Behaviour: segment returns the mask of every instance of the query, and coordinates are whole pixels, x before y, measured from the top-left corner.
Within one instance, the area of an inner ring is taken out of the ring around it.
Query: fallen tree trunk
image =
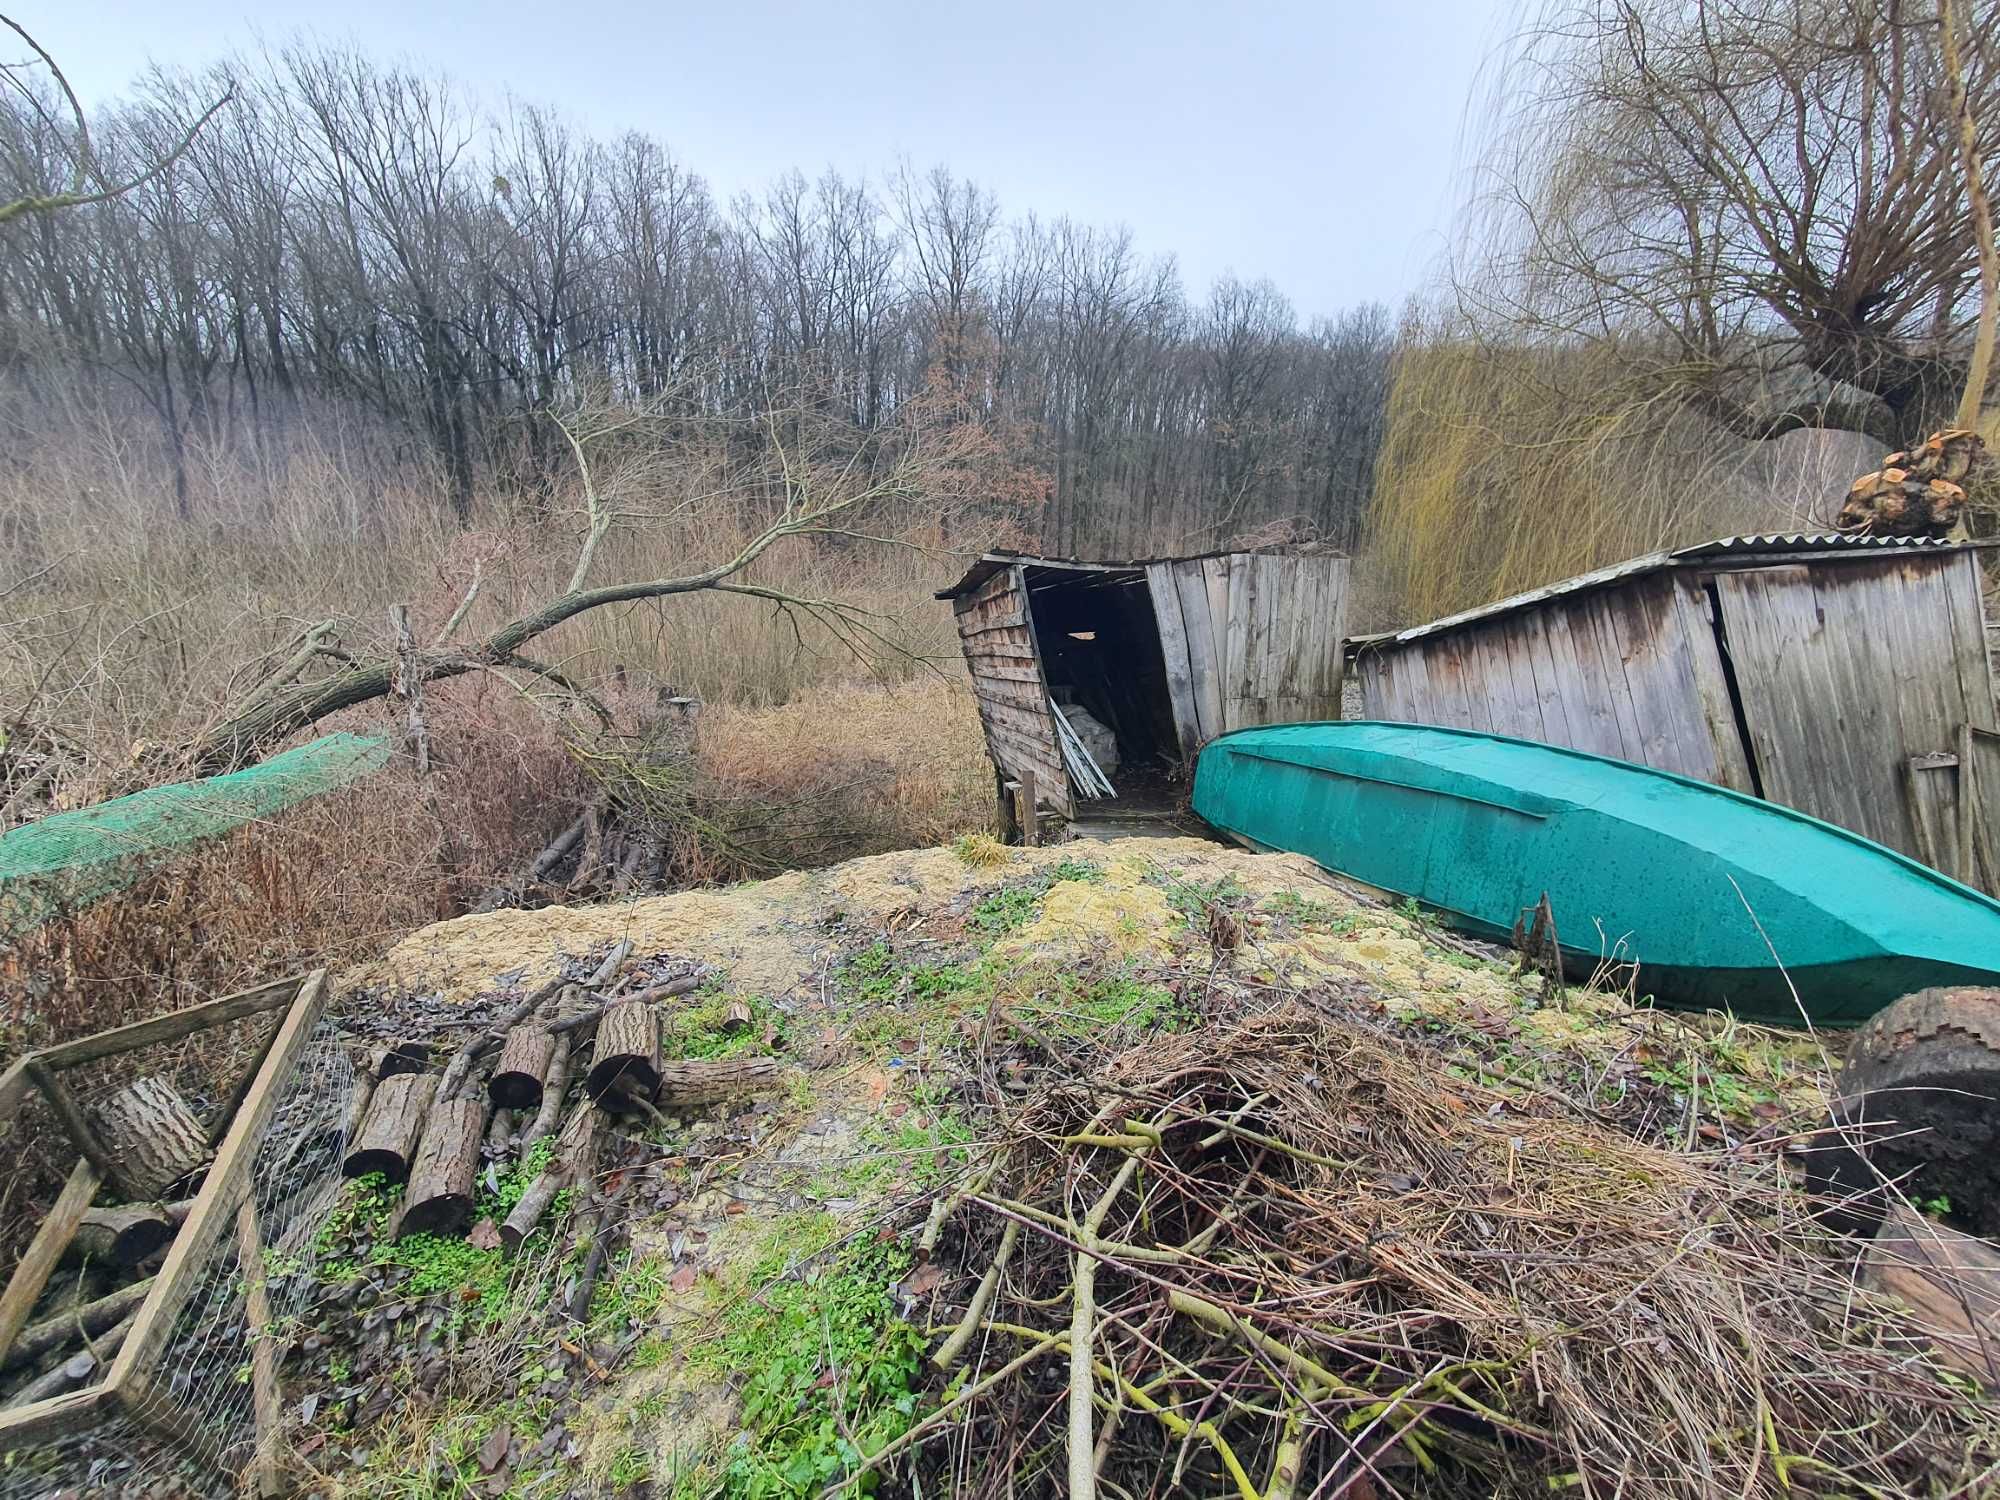
[[[543,1027],[530,1023],[514,1027],[506,1034],[495,1069],[488,1082],[488,1094],[496,1106],[503,1109],[530,1109],[540,1105],[557,1046],[556,1038]]]
[[[599,1023],[594,1061],[586,1077],[586,1091],[592,1099],[617,1112],[628,1108],[622,1096],[627,1091],[649,1099],[657,1089],[661,1073],[661,1041],[657,1012],[649,1002],[634,999],[609,1006]]]
[[[64,1253],[64,1260],[72,1263],[88,1260],[124,1267],[135,1266],[171,1242],[192,1206],[192,1199],[169,1204],[149,1203],[96,1208],[85,1214]]]
[[[409,1175],[412,1158],[436,1092],[437,1078],[427,1074],[400,1074],[381,1081],[376,1087],[361,1128],[343,1161],[344,1176],[355,1177],[379,1172],[390,1182],[404,1181]]]
[[[455,1234],[470,1222],[486,1117],[486,1101],[475,1094],[441,1101],[433,1107],[416,1152],[397,1235],[422,1233]]]
[[[0,1369],[12,1369],[37,1363],[47,1355],[82,1337],[95,1338],[136,1312],[153,1287],[153,1278],[148,1277],[93,1301],[26,1327],[8,1352]]]
[[[669,1063],[660,1071],[657,1094],[660,1105],[667,1109],[695,1107],[737,1098],[747,1093],[775,1086],[781,1069],[776,1060],[767,1057],[720,1059]]]

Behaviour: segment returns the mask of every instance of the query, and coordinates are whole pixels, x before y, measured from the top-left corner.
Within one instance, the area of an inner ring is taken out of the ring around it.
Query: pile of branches
[[[1717,1166],[1628,1139],[1549,1102],[1524,1107],[1448,1075],[1441,1059],[1289,1002],[1265,1015],[1150,1039],[1023,1105],[996,1150],[937,1208],[925,1237],[946,1275],[933,1355],[941,1405],[868,1466],[912,1470],[923,1494],[1230,1495],[1256,1500],[1312,1495],[1728,1495],[1969,1493],[1990,1482],[2000,1459],[2000,1424],[1857,1291],[1834,1243],[1773,1165]]]

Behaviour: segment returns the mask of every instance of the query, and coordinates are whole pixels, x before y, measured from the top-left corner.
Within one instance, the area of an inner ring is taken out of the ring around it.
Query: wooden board
[[[1181,623],[1184,632],[1193,703],[1201,744],[1224,732],[1222,663],[1217,656],[1207,580],[1201,562],[1182,562],[1166,568],[1178,597]]]
[[[1155,563],[1146,567],[1147,582],[1159,633],[1171,708],[1177,737],[1183,755],[1191,759],[1203,743],[1202,726],[1196,700],[1189,644],[1179,590],[1171,563]]]
[[[1068,809],[1067,784],[1028,607],[1021,567],[1017,564],[996,572],[971,593],[954,601],[955,616],[986,739],[988,753],[1004,775],[1017,779],[1032,774],[1042,802],[1064,813]]]
[[[1991,726],[1990,674],[1965,648],[1975,635],[1965,602],[1957,600],[1959,557],[1868,559],[1837,570],[1779,567],[1720,573],[1714,579],[1764,795],[1956,873],[1961,867],[1956,835],[1959,774],[1930,758],[1956,754],[1963,725]],[[1982,808],[1980,843],[1990,844],[1990,813]]]

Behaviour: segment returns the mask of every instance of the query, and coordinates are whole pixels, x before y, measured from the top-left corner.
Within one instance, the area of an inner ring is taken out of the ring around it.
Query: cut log
[[[375,1049],[370,1056],[369,1072],[372,1079],[379,1080],[402,1073],[419,1073],[428,1071],[433,1057],[433,1045],[430,1041],[400,1040],[388,1046]]]
[[[545,1082],[556,1048],[556,1038],[543,1027],[531,1023],[514,1027],[506,1034],[494,1072],[488,1082],[488,1093],[495,1106],[506,1109],[532,1109],[541,1103]]]
[[[751,1025],[753,1017],[751,1007],[743,1000],[731,1000],[726,1007],[721,1023],[721,1029],[725,1034],[734,1035],[741,1033]]]
[[[486,1118],[486,1101],[475,1094],[439,1101],[431,1111],[415,1156],[398,1230],[399,1236],[419,1233],[456,1234],[470,1223]]]
[[[537,1114],[520,1133],[519,1146],[524,1151],[555,1130],[560,1119],[563,1097],[567,1087],[572,1049],[566,1037],[558,1041],[545,1082],[542,1100]]]
[[[7,1354],[2,1370],[38,1363],[46,1356],[86,1337],[95,1338],[135,1313],[155,1284],[150,1276],[88,1303],[26,1327]]]
[[[350,1178],[380,1172],[387,1181],[400,1182],[409,1176],[412,1158],[436,1092],[437,1077],[426,1074],[400,1074],[381,1081],[376,1087],[361,1129],[352,1141],[343,1163],[343,1173]]]
[[[191,1107],[165,1079],[145,1076],[111,1094],[95,1110],[97,1130],[111,1156],[114,1184],[125,1199],[142,1202],[156,1199],[203,1164],[210,1155],[208,1136]]]
[[[343,1118],[342,1137],[345,1142],[352,1143],[358,1136],[377,1081],[363,1068],[355,1073],[354,1090]]]
[[[558,1139],[556,1150],[548,1166],[532,1181],[499,1229],[503,1244],[511,1252],[526,1240],[561,1189],[572,1184],[586,1187],[594,1175],[599,1108],[586,1098],[576,1107]]]
[[[169,1244],[193,1205],[192,1198],[169,1204],[137,1204],[92,1209],[83,1216],[63,1258],[71,1263],[87,1260],[123,1267],[136,1266]]]
[[[586,1090],[591,1098],[618,1112],[630,1107],[623,1102],[626,1092],[649,1098],[658,1087],[661,1071],[661,1042],[657,1012],[650,1003],[633,999],[608,1008],[599,1024],[594,1060],[586,1079]]]
[[[1897,1295],[1910,1309],[1915,1328],[1931,1340],[1941,1361],[1992,1388],[2000,1385],[2000,1247],[1926,1220],[1900,1204],[1892,1210],[1868,1250],[1860,1278],[1865,1285]]]
[[[775,1085],[781,1070],[775,1059],[747,1057],[717,1060],[695,1060],[667,1064],[660,1072],[657,1095],[662,1107],[669,1109],[696,1107],[732,1099]]]

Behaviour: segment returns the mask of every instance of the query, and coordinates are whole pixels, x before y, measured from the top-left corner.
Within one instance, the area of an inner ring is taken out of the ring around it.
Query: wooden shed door
[[[1045,680],[1034,638],[1022,568],[1018,564],[999,571],[972,592],[954,601],[956,621],[990,752],[1001,769],[1015,779],[1030,771],[1036,779],[1037,802],[1069,815],[1068,781],[1058,749]]]
[[[1975,683],[1958,683],[1953,612],[1942,608],[1947,580],[1936,572],[1905,586],[1898,569],[1854,564],[1828,572],[1795,566],[1718,573],[1713,580],[1763,795],[1963,877],[1956,846],[1957,752],[1967,722],[1991,723],[1992,706],[1975,687],[1987,681],[1982,661]]]

